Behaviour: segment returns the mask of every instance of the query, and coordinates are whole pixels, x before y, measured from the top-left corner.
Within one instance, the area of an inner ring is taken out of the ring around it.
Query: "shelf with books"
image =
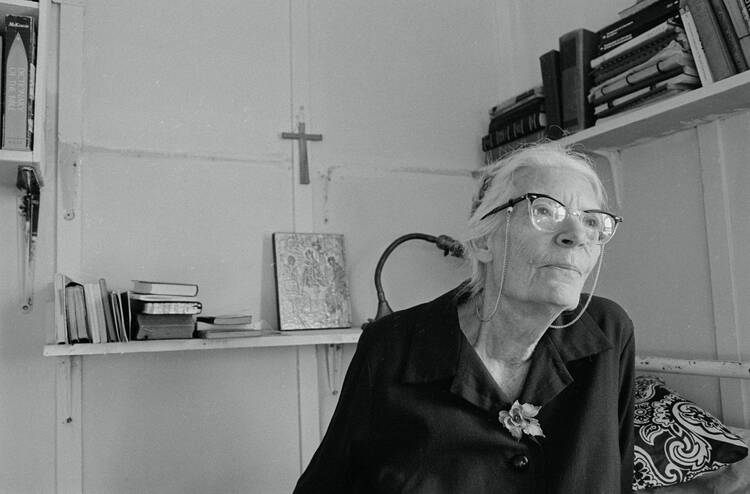
[[[35,169],[40,185],[44,184],[45,171],[44,160],[44,147],[46,77],[47,30],[47,21],[49,16],[50,0],[0,0],[0,20],[4,24],[6,15],[27,16],[33,18],[36,36],[34,42],[36,44],[34,64],[34,70],[28,73],[34,78],[28,82],[29,98],[31,113],[29,135],[31,141],[28,149],[0,149],[0,166],[7,166],[30,165]],[[2,74],[7,74],[4,66]],[[4,39],[5,44],[11,41]]]
[[[710,84],[621,114],[615,115],[599,122],[594,126],[563,138],[559,141],[566,145],[579,144],[590,150],[623,148],[725,117],[733,113],[750,110],[750,70]]]
[[[43,356],[54,356],[97,355],[197,350],[276,347],[339,344],[352,344],[357,342],[361,334],[361,329],[349,328],[343,329],[309,330],[284,331],[277,334],[239,338],[215,339],[193,339],[134,341],[123,343],[86,343],[66,345],[51,344],[43,346]]]

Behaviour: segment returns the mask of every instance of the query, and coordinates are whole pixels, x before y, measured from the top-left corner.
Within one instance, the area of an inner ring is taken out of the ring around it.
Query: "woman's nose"
[[[563,221],[560,229],[555,237],[555,242],[562,247],[576,247],[585,244],[588,240],[587,233],[578,216],[570,215]]]

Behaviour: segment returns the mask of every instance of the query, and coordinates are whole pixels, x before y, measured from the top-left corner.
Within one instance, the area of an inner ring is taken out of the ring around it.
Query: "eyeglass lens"
[[[572,211],[553,199],[542,197],[537,197],[530,200],[530,213],[532,224],[540,230],[550,232],[557,231],[568,214],[577,215],[590,240],[597,243],[605,243],[613,236],[616,225],[614,218],[608,214],[601,212]]]

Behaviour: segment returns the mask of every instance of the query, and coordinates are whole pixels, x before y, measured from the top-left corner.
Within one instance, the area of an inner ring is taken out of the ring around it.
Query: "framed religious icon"
[[[323,233],[291,233],[277,232],[272,234],[273,244],[279,330],[346,328],[351,327],[351,306],[345,266],[343,235]]]

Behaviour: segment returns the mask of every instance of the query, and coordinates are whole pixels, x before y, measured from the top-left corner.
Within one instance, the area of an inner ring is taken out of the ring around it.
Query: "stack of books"
[[[246,314],[231,314],[229,315],[203,316],[197,316],[194,337],[198,338],[213,339],[227,338],[250,337],[279,333],[279,331],[274,330],[257,325],[253,323],[252,315]]]
[[[482,137],[482,147],[487,163],[492,162],[526,143],[538,141],[546,136],[547,122],[547,115],[544,105],[544,88],[541,84],[527,90],[494,106],[489,110],[490,118],[488,133]]]
[[[594,108],[594,119],[598,120],[699,87],[700,82],[688,41],[682,23],[679,11],[679,0],[643,0],[631,7],[628,15],[599,31],[598,56],[590,60],[592,85],[587,96],[588,102]]]
[[[95,282],[80,282],[58,272],[55,276],[55,339],[58,344],[125,342],[130,340],[130,308],[127,293],[108,290],[106,280],[102,278]]]
[[[742,0],[681,0],[679,10],[701,82],[705,85],[747,70],[750,63],[750,23],[749,2]]]
[[[590,127],[599,121],[721,80],[750,69],[750,0],[638,0],[618,13],[619,19],[595,32],[580,27],[559,36],[559,47],[539,56],[542,84],[500,103],[490,110],[491,120],[489,132],[481,138],[486,163],[490,163],[528,142],[544,139],[554,140]]]
[[[190,283],[160,282],[133,280],[133,290],[128,294],[131,308],[133,324],[133,339],[140,340],[169,339],[187,339],[192,337],[195,327],[195,317],[202,312],[202,303],[196,299],[198,292],[198,285]]]

